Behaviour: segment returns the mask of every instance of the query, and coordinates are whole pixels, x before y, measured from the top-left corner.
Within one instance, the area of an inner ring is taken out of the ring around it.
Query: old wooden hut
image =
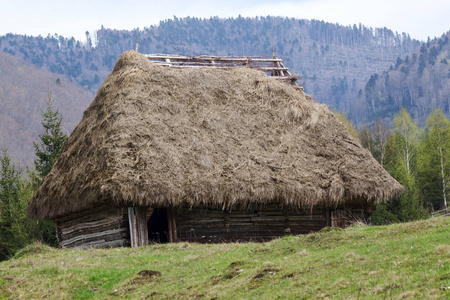
[[[122,55],[85,112],[82,120],[69,137],[59,158],[28,206],[29,217],[51,219],[56,222],[61,247],[95,247],[138,246],[153,242],[195,241],[204,242],[267,240],[287,234],[300,234],[318,230],[326,226],[346,226],[356,220],[367,221],[376,204],[400,193],[402,188],[347,132],[345,128],[325,106],[308,100],[302,91],[249,68],[166,68],[153,63],[144,55],[129,51]]]

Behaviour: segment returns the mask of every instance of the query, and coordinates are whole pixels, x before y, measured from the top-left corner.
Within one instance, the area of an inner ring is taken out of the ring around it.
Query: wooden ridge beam
[[[281,59],[274,57],[256,57],[234,56],[190,56],[192,57],[178,55],[164,54],[142,54],[147,58],[154,63],[160,66],[177,69],[198,68],[225,69],[236,67],[246,67],[262,71],[274,78],[288,83],[298,89],[303,90],[301,85],[296,84],[296,81],[301,77],[292,74],[289,72],[289,68],[285,67]]]
[[[282,62],[282,59],[276,58],[253,57],[221,56],[194,56],[190,57],[186,56],[171,55],[157,54],[144,54],[144,56],[151,60],[159,60],[182,61],[186,61],[199,62],[203,61],[208,62],[212,61],[217,62],[241,62],[245,63],[258,62]]]
[[[181,64],[171,63],[155,62],[157,65],[174,68],[178,69],[191,68],[200,68],[202,67],[218,69],[224,69],[236,67],[238,66],[234,65],[225,65],[197,64]],[[288,71],[288,67],[278,67],[262,66],[264,67],[258,66],[251,66],[247,65],[242,67],[248,67],[248,68],[260,70],[265,72],[278,71]]]

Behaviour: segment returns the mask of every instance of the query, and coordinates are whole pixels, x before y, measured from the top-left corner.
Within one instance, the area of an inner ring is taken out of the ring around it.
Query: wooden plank
[[[95,233],[110,230],[123,228],[127,228],[125,227],[124,227],[119,224],[111,223],[113,224],[107,224],[103,226],[91,228],[87,228],[80,230],[74,231],[68,234],[61,235],[62,239],[62,241],[65,240],[73,238],[77,236]]]
[[[253,216],[255,217],[251,217],[251,221],[254,222],[268,222],[266,223],[273,222],[282,222],[286,220],[286,217],[284,216]]]
[[[234,227],[247,226],[253,226],[253,223],[249,222],[242,222],[230,221],[228,224],[229,227],[234,226]]]
[[[99,227],[110,224],[119,224],[121,220],[121,216],[113,216],[115,217],[111,217],[94,221],[90,221],[84,222],[75,223],[74,225],[66,227],[61,227],[61,233],[65,235],[69,234],[75,231],[88,228],[92,228]]]
[[[210,62],[208,61],[221,62],[282,62],[282,59],[276,58],[251,57],[246,57],[224,56],[220,57],[216,56],[195,56],[191,57],[175,55],[155,54],[144,54],[144,56],[151,60],[164,60],[168,59],[172,62],[173,61],[199,61],[197,62],[205,61]]]
[[[57,226],[62,229],[70,228],[70,227],[87,222],[94,222],[103,220],[107,218],[114,217],[120,217],[120,215],[113,214],[115,215],[105,213],[100,216],[96,215],[91,215],[82,217],[78,219],[74,219],[67,222],[61,223],[57,223]]]
[[[90,234],[82,235],[77,236],[71,239],[68,239],[61,242],[61,246],[66,246],[77,241],[85,240],[95,238],[99,238],[112,234],[120,233],[125,231],[127,229],[123,228],[118,228],[120,229],[116,229],[99,232],[94,233]]]
[[[121,239],[125,238],[126,234],[123,230],[126,230],[124,229],[120,229],[122,230],[107,231],[100,233],[96,235],[81,235],[69,240],[64,241],[61,245],[63,247],[72,247],[92,242],[105,240],[106,241]]]
[[[113,241],[122,240],[125,242],[123,243],[128,243],[124,235],[124,233],[116,233],[114,234],[106,235],[100,238],[95,238],[84,240],[77,241],[66,246],[66,247],[71,248],[89,244],[98,243],[109,242]]]
[[[95,243],[100,243],[114,241],[119,240],[123,240],[125,244],[127,241],[124,235],[124,233],[117,233],[115,234],[107,235],[100,238],[94,238],[85,240],[77,241],[73,243],[67,245],[64,247],[71,248],[72,248],[88,244]]]
[[[147,54],[146,57],[154,63],[160,66],[178,69],[195,68],[204,68],[225,69],[242,66],[257,69],[269,74],[276,79],[288,83],[301,90],[304,88],[302,86],[294,83],[301,77],[290,73],[288,68],[283,64],[281,59],[274,57],[270,58],[258,57],[228,57],[206,56],[193,56],[191,57],[175,55],[157,54]]]
[[[325,221],[325,217],[322,215],[308,215],[310,216],[301,215],[299,216],[289,215],[289,221],[309,221],[314,220]]]
[[[139,222],[138,220],[139,236],[139,245],[137,246],[147,246],[148,244],[148,236],[147,219],[146,214],[147,208],[145,207],[138,207],[138,214]]]
[[[89,243],[74,247],[73,249],[81,249],[100,248],[110,248],[123,247],[127,246],[127,244],[126,240],[122,239],[121,240],[117,240],[105,242],[97,242]]]
[[[100,206],[87,210],[71,214],[55,220],[58,224],[70,224],[70,221],[78,222],[82,222],[86,220],[92,220],[93,218],[100,219],[108,216],[115,215],[120,215],[120,209],[112,205],[103,205],[105,206]]]
[[[134,207],[128,207],[128,217],[129,221],[130,237],[130,243],[132,248],[137,247],[138,243],[138,239],[136,227],[136,220],[135,211]]]
[[[137,247],[144,246],[148,245],[148,240],[147,217],[147,207],[128,207],[128,216],[130,232],[130,241],[131,247]]]
[[[286,67],[269,67],[253,66],[249,66],[247,67],[252,68],[260,70],[265,72],[274,71],[286,71],[289,69]],[[285,77],[282,73],[280,77]]]
[[[223,223],[224,219],[224,216],[220,217],[222,218],[207,218],[203,217],[202,219],[196,220],[196,223]]]
[[[160,62],[153,62],[156,64],[160,66],[169,67],[177,69],[196,68],[202,67],[214,69],[226,69],[234,67],[236,67],[236,65],[222,65],[200,64],[197,63],[185,64],[169,63],[171,64]],[[265,72],[277,72],[288,71],[288,67],[275,67],[267,66],[249,65],[244,66],[252,69],[256,69]],[[297,78],[293,76],[289,76],[282,74],[281,73],[278,77],[291,80],[295,79]]]

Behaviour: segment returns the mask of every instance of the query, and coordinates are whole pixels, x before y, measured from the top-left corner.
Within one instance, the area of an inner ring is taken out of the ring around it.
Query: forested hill
[[[405,107],[410,113],[414,119],[418,120],[419,124],[424,124],[427,117],[431,112],[437,108],[441,108],[446,115],[450,116],[450,31],[441,37],[423,44],[412,53],[404,57],[398,58],[394,66],[380,75],[376,74],[372,75],[365,88],[365,99],[369,109],[368,118],[375,118],[379,117],[390,118],[399,111],[400,107]]]
[[[59,107],[59,111],[63,116],[63,131],[69,134],[80,121],[83,111],[93,99],[93,94],[87,91],[60,75],[51,73],[45,70],[41,70],[19,58],[0,52],[0,148],[7,147],[8,151],[15,162],[19,160],[28,166],[33,160],[33,141],[38,141],[38,134],[43,132],[41,124],[41,109],[45,108],[45,103],[49,90],[55,99],[54,104]]]
[[[365,121],[364,114],[368,112],[368,103],[362,100],[364,87],[372,74],[382,72],[396,63],[397,57],[405,57],[420,46],[420,42],[411,38],[406,34],[397,34],[386,28],[371,29],[362,25],[342,26],[321,21],[274,17],[221,19],[216,17],[207,19],[189,18],[179,19],[175,17],[156,26],[131,31],[102,28],[91,34],[86,31],[86,43],[56,35],[45,37],[34,37],[10,34],[0,37],[0,50],[24,59],[38,66],[55,73],[63,74],[86,89],[95,92],[108,74],[121,53],[136,47],[136,41],[139,40],[139,53],[167,53],[187,55],[272,55],[272,49],[276,49],[274,54],[283,59],[293,72],[303,76],[302,82],[307,93],[311,94],[315,100],[328,104],[341,111],[345,111],[355,122]]]

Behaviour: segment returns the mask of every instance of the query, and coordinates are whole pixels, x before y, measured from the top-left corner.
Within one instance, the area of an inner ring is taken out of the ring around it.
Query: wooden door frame
[[[138,207],[128,207],[128,215],[130,234],[130,239],[131,247],[135,247],[146,246],[148,245],[148,238],[147,219],[146,215],[147,211],[147,207],[142,207],[136,206]]]
[[[178,238],[177,237],[176,223],[175,218],[175,214],[174,210],[172,206],[171,206],[166,209],[167,213],[168,227],[169,242],[172,243],[177,242]]]

